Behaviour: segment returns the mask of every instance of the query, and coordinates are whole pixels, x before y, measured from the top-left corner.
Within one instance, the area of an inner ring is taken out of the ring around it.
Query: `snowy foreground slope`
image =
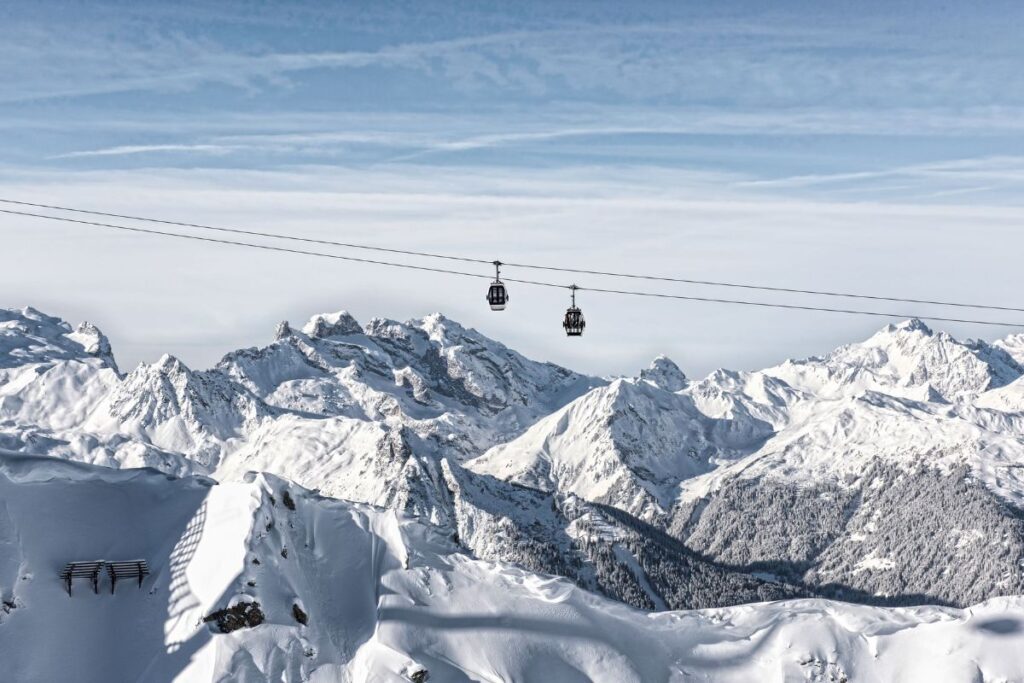
[[[428,522],[474,557],[570,578],[576,585],[646,610],[696,609],[781,599],[822,597],[887,606],[933,604],[962,608],[998,596],[1024,594],[1024,335],[992,343],[958,340],[914,320],[887,326],[869,338],[818,357],[794,360],[756,372],[721,370],[694,380],[663,356],[633,378],[601,379],[530,359],[439,314],[402,323],[378,318],[362,326],[346,313],[315,315],[301,330],[282,322],[267,345],[230,352],[213,369],[196,371],[170,356],[122,373],[106,338],[91,324],[73,327],[33,309],[0,311],[0,448],[117,468],[148,466],[173,475],[199,474],[226,483],[244,481],[249,471],[272,473],[331,497],[393,509]]]
[[[329,499],[270,475],[251,475],[238,482],[218,484],[202,477],[174,478],[150,469],[120,470],[2,451],[0,455],[0,653],[4,680],[28,681],[402,681],[908,681],[1011,681],[1024,679],[1024,598],[999,598],[965,610],[931,607],[888,609],[814,600],[800,600],[688,612],[645,613],[581,590],[567,580],[470,558],[432,527],[389,510]],[[56,575],[68,558],[147,559],[154,571],[141,588],[126,581],[112,595],[105,579],[97,596],[84,581],[77,581],[69,598]],[[228,606],[258,603],[260,622],[223,634],[216,621],[202,619]]]

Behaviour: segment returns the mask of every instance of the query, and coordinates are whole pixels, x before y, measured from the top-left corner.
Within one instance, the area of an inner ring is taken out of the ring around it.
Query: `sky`
[[[201,3],[7,2],[0,5],[0,197],[290,235],[524,263],[1024,308],[1019,265],[1024,241],[1024,5],[1013,2],[548,2]],[[348,309],[363,323],[376,316],[404,320],[439,311],[530,356],[599,375],[634,374],[657,354],[669,355],[692,377],[720,367],[755,369],[870,336],[886,319],[580,292],[589,327],[581,339],[567,339],[559,326],[569,295],[561,289],[511,284],[508,310],[488,311],[483,280],[112,231],[0,214],[0,307],[33,306],[76,323],[87,318],[106,332],[124,369],[172,353],[194,368],[210,367],[229,350],[268,343],[279,320],[300,324],[315,313]],[[765,293],[724,288],[506,269],[505,275],[560,284],[882,311],[886,313],[1024,322],[1024,314]],[[1023,329],[934,322],[958,337],[996,338]],[[401,262],[444,267],[446,263],[396,256]]]

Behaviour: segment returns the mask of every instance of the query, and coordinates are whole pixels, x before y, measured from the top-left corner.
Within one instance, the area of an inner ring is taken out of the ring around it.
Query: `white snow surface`
[[[196,477],[174,478],[150,469],[116,470],[56,459],[0,452],[0,649],[5,681],[243,681],[408,681],[408,672],[426,669],[430,681],[720,681],[1012,681],[1024,677],[1024,598],[999,598],[965,610],[932,607],[881,609],[817,600],[766,603],[703,611],[644,613],[580,590],[568,581],[464,556],[432,528],[388,510],[325,498],[273,476],[253,473],[229,484]],[[106,577],[95,595],[85,579],[76,579],[69,597],[56,574],[69,559],[147,559],[153,572],[140,586],[122,580],[112,595]],[[202,618],[220,607],[257,601],[266,619],[258,625],[224,634]],[[307,626],[294,619],[294,605],[308,615]]]

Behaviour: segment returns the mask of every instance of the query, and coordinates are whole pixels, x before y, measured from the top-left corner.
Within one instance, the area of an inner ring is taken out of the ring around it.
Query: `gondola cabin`
[[[567,310],[563,322],[563,327],[568,337],[582,335],[586,325],[581,309],[576,306],[575,299],[575,294],[578,288],[575,284],[570,286],[571,294],[571,305]]]
[[[586,325],[584,317],[581,310],[576,307],[571,307],[566,311],[563,323],[563,328],[565,329],[567,336],[582,336],[584,330]]]
[[[496,269],[496,275],[495,279],[490,285],[487,293],[486,298],[491,310],[498,311],[504,310],[509,299],[508,293],[503,283],[500,278],[500,266],[502,265],[500,261],[493,261]]]
[[[486,297],[491,310],[498,311],[504,310],[508,301],[508,296],[507,291],[504,285],[499,279],[490,284]]]

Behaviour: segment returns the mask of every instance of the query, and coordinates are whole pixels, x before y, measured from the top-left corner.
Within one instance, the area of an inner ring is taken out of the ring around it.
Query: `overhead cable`
[[[1024,327],[1024,323],[954,318],[902,313],[824,307],[768,302],[764,302],[652,292],[580,286],[517,278],[505,278],[505,281],[536,286],[632,296],[759,307],[893,318],[922,318],[934,321],[1005,327]],[[0,213],[123,231],[192,240],[202,242],[246,247],[268,251],[319,257],[354,262],[490,280],[491,275],[448,269],[342,255],[249,242],[245,242],[100,222],[7,209],[0,209]]]

